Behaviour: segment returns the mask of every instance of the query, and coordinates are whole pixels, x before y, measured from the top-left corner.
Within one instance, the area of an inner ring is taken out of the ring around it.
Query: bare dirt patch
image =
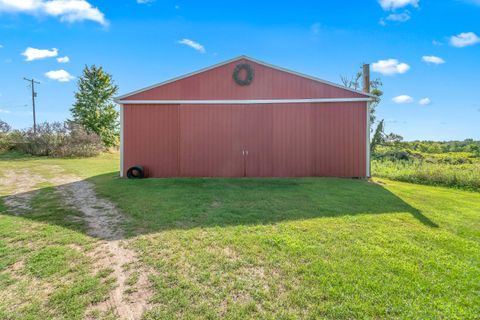
[[[4,198],[6,206],[14,212],[20,214],[31,209],[30,201],[35,192],[35,186],[43,182],[53,184],[67,206],[81,212],[88,226],[87,234],[98,239],[95,249],[87,254],[93,258],[95,268],[94,273],[109,268],[113,270],[112,275],[115,279],[115,287],[109,294],[109,298],[105,301],[90,307],[86,314],[91,314],[96,312],[107,313],[113,312],[118,319],[140,319],[145,311],[149,308],[149,301],[152,294],[148,277],[149,271],[139,261],[134,251],[128,248],[128,241],[124,239],[124,232],[122,228],[124,216],[111,202],[96,195],[93,184],[76,176],[64,173],[62,168],[57,166],[49,166],[48,171],[57,173],[54,178],[47,178],[37,175],[33,175],[27,170],[11,173],[8,178],[2,178],[1,182],[12,186],[13,192]]]
[[[36,186],[40,183],[45,181],[41,176],[33,174],[26,169],[16,171],[12,171],[6,176],[0,178],[0,187],[8,189],[8,195],[4,197],[5,204],[14,214],[20,215],[30,210],[31,209],[30,204],[31,200],[35,195],[37,190]]]

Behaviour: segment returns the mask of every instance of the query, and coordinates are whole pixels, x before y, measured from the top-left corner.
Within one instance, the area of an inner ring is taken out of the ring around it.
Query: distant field
[[[372,162],[372,175],[375,177],[386,178],[394,180],[431,185],[443,186],[459,188],[467,190],[480,191],[480,162],[460,164],[438,163],[430,163],[426,161],[422,161],[412,160],[408,161],[394,160],[376,160]]]
[[[428,141],[394,142],[386,143],[377,147],[372,154],[372,176],[377,177],[386,178],[394,180],[429,185],[450,187],[474,191],[480,191],[480,141],[476,141],[471,139],[467,139],[463,141],[450,141],[442,142]]]

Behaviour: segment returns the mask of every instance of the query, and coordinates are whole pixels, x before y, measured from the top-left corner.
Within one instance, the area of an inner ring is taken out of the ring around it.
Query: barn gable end
[[[246,100],[295,99],[361,99],[370,98],[370,95],[343,87],[339,85],[271,65],[245,56],[242,56],[208,68],[158,84],[118,97],[117,102],[126,103],[130,101],[149,100],[147,101],[160,100]],[[250,85],[240,86],[233,79],[234,68],[240,64],[249,64],[252,68],[254,73],[253,80]]]

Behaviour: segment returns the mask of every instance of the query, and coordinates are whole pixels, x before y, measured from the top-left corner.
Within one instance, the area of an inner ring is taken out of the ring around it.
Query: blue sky
[[[473,138],[480,139],[480,0],[420,0],[310,1],[282,2],[245,0],[241,2],[219,1],[55,0],[0,0],[0,118],[17,128],[31,127],[31,102],[29,89],[22,77],[32,77],[39,80],[37,105],[38,121],[64,120],[69,117],[69,109],[73,102],[77,78],[86,64],[99,64],[112,74],[122,94],[244,54],[263,61],[339,83],[340,75],[352,75],[363,62],[372,63],[372,77],[382,78],[385,93],[377,114],[386,121],[387,130],[403,135],[407,140],[422,139],[443,140]]]

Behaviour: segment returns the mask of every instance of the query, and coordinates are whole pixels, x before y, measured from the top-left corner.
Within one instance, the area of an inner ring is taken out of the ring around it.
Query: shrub
[[[59,146],[65,143],[65,138],[67,134],[67,130],[63,124],[59,122],[47,123],[49,122],[40,123],[36,128],[36,134],[31,128],[24,132],[24,133],[20,140],[16,142],[16,149],[23,152],[38,156],[49,156],[54,155],[55,151],[59,148]]]
[[[96,134],[92,132],[88,132],[84,127],[78,124],[74,123],[68,123],[68,131],[69,133],[66,137],[65,143],[59,146],[59,147],[56,151],[55,156],[64,157],[88,157],[97,155],[104,150],[102,139]]]
[[[94,156],[100,153],[104,148],[100,137],[94,133],[88,132],[79,124],[68,122],[63,124],[58,122],[50,123],[46,122],[38,125],[35,133],[30,129],[22,132],[13,138],[14,147],[15,149],[32,155],[39,156],[68,157],[83,157]]]

